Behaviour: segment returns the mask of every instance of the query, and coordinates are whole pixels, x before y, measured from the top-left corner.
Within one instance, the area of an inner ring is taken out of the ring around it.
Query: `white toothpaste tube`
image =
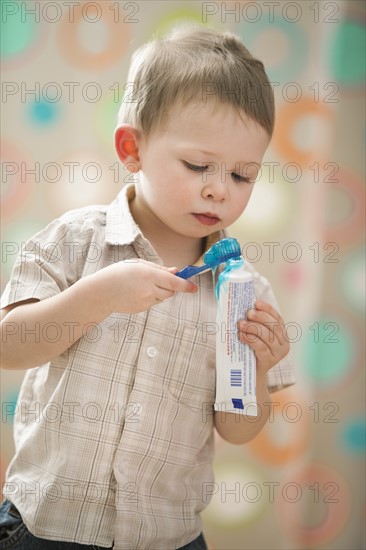
[[[218,330],[216,334],[216,395],[214,407],[215,411],[222,411],[251,416],[257,416],[256,387],[256,357],[251,347],[239,340],[237,322],[246,318],[246,312],[254,307],[255,299],[253,280],[251,273],[244,268],[244,259],[240,257],[228,261],[225,270],[219,275],[216,287],[216,294],[218,302],[217,317]]]

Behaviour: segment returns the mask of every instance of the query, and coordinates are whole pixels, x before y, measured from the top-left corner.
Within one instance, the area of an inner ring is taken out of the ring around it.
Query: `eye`
[[[251,183],[251,182],[250,178],[242,176],[239,176],[241,175],[235,173],[231,173],[231,175],[234,181],[236,182],[240,182]]]
[[[204,172],[206,169],[207,171],[208,166],[206,165],[201,166],[192,164],[186,161],[183,161],[183,163],[189,170],[197,172]]]

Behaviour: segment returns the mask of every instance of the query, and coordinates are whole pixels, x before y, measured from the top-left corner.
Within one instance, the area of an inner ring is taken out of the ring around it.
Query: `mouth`
[[[219,217],[215,214],[211,213],[193,213],[193,215],[201,224],[209,226],[215,225],[221,221]]]

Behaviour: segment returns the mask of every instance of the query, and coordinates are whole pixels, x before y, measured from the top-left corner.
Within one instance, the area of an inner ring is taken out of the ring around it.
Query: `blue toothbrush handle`
[[[202,266],[196,266],[188,265],[180,271],[176,273],[177,276],[181,278],[186,279],[201,272],[208,270],[210,267],[206,265]]]

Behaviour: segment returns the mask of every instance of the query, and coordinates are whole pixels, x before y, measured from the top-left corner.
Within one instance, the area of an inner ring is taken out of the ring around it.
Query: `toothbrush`
[[[216,267],[222,263],[232,258],[239,257],[241,256],[241,250],[238,241],[234,238],[225,238],[215,243],[204,255],[203,258],[205,265],[201,266],[196,266],[188,265],[180,271],[176,273],[177,276],[186,279],[192,276]]]

